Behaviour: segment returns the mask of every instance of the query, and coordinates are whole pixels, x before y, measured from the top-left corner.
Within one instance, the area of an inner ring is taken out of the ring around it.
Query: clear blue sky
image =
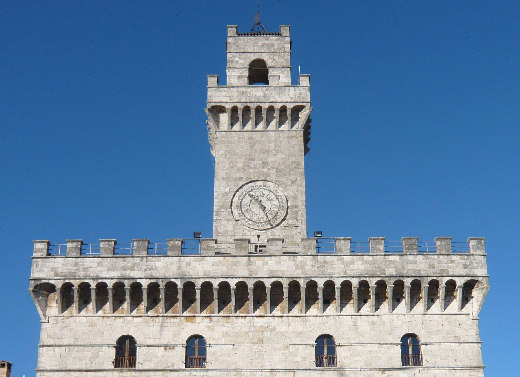
[[[268,30],[277,31],[279,24],[290,24],[293,43],[292,65],[311,75],[313,115],[311,149],[306,159],[308,232],[319,229],[328,235],[364,240],[371,236],[385,236],[390,240],[400,240],[402,236],[417,236],[424,240],[447,235],[463,242],[469,236],[486,236],[491,289],[479,319],[487,377],[517,376],[519,324],[518,276],[520,272],[519,230],[520,58],[520,1],[262,1],[261,18]],[[117,238],[121,243],[140,237],[162,242],[169,237],[189,237],[195,229],[211,236],[213,164],[208,145],[204,111],[207,74],[218,73],[224,82],[226,24],[237,24],[242,32],[251,28],[257,1],[0,1],[0,229],[1,251],[0,358],[14,362],[14,377],[34,376],[40,321],[27,291],[33,239],[49,239],[56,244],[75,237],[92,243],[101,238]]]

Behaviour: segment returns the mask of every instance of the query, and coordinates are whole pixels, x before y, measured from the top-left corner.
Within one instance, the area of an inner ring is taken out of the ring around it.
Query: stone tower
[[[9,362],[3,360],[1,361],[0,362],[0,377],[9,377],[11,376],[11,372],[12,364]]]
[[[349,237],[306,237],[304,157],[310,137],[310,76],[300,74],[297,86],[291,83],[289,26],[281,26],[278,33],[257,32],[239,33],[236,26],[227,26],[227,83],[220,86],[216,75],[208,76],[207,108],[209,139],[215,160],[214,235],[211,239],[170,238],[161,243],[139,238],[126,243],[107,238],[89,244],[78,238],[55,244],[47,240],[35,240],[29,289],[42,321],[37,370],[37,377],[171,377],[237,377],[380,376],[483,377],[483,366],[477,318],[489,289],[484,238],[471,237],[465,242],[455,242],[449,237],[438,237],[433,241],[423,241],[416,237],[405,237],[391,242],[380,236],[363,241],[354,241]]]
[[[215,161],[214,212],[213,237],[222,242],[232,242],[236,238],[248,239],[252,242],[265,244],[271,240],[283,240],[287,244],[298,246],[306,233],[304,157],[309,139],[310,119],[310,96],[309,75],[299,75],[299,85],[291,85],[291,66],[290,62],[291,46],[289,26],[280,26],[280,33],[259,33],[237,34],[237,26],[227,26],[227,85],[219,86],[217,76],[209,74],[207,106],[209,136]]]

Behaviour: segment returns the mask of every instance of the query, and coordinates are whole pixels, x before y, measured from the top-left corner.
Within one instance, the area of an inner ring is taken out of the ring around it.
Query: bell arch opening
[[[266,63],[263,59],[255,59],[249,64],[248,77],[248,81],[249,85],[269,85],[268,70]]]

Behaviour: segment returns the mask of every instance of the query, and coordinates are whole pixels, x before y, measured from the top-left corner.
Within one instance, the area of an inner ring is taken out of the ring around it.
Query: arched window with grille
[[[119,338],[116,343],[115,355],[114,366],[116,368],[136,368],[136,358],[137,348],[135,338],[129,335],[126,335]]]
[[[199,335],[195,335],[187,339],[186,343],[185,364],[185,368],[204,368],[206,364],[206,343],[205,338]]]
[[[315,352],[315,363],[316,367],[337,367],[336,347],[335,342],[333,337],[329,335],[321,335],[316,339]]]
[[[422,366],[423,364],[421,349],[421,345],[417,335],[413,334],[405,334],[401,339],[401,358],[402,366]]]

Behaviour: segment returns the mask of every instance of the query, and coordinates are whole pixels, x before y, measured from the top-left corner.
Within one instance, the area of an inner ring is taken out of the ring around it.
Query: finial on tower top
[[[258,33],[258,34],[262,33],[266,33],[266,30],[262,23],[260,21],[259,2],[258,3],[257,12],[255,15],[255,23],[252,28],[251,31],[251,33]]]

